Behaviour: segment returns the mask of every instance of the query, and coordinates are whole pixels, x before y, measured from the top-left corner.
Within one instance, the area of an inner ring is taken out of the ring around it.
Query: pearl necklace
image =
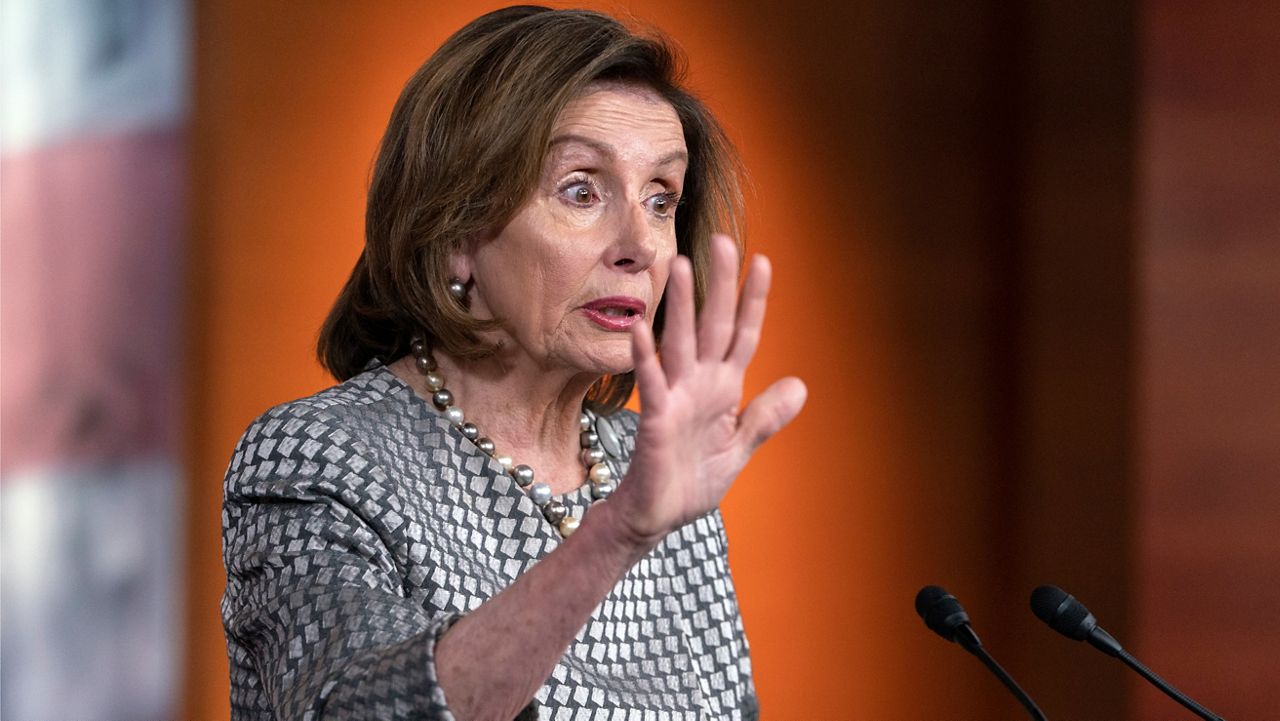
[[[466,421],[464,411],[454,404],[453,395],[445,386],[436,363],[422,340],[416,339],[410,343],[417,369],[424,377],[427,388],[432,392],[431,401],[450,424],[479,449],[496,460],[542,511],[545,518],[567,539],[579,526],[581,519],[568,513],[568,508],[562,501],[553,499],[550,487],[547,483],[535,480],[534,470],[526,464],[516,464],[510,456],[499,454],[493,441],[482,435],[479,428],[473,423]],[[599,435],[593,429],[593,418],[589,412],[583,412],[580,418],[580,444],[593,499],[601,502],[617,488],[610,469],[604,462],[605,454],[601,447]]]

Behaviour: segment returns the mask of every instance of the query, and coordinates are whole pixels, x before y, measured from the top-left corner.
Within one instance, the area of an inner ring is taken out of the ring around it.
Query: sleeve
[[[380,507],[376,490],[386,482],[385,475],[331,418],[313,412],[309,417],[266,417],[253,425],[242,438],[227,473],[223,512],[224,554],[228,583],[221,610],[229,644],[243,652],[258,677],[260,694],[277,719],[417,719],[452,721],[453,717],[435,675],[435,642],[458,616],[431,617],[404,589],[403,573],[374,514]]]
[[[721,512],[718,507],[711,515],[717,541],[717,552],[715,556],[718,567],[717,572],[723,580],[726,593],[725,600],[728,607],[725,617],[732,620],[732,627],[722,634],[723,639],[734,646],[736,661],[739,699],[738,716],[745,721],[757,721],[760,716],[759,703],[754,683],[749,646],[728,561],[728,539]]]

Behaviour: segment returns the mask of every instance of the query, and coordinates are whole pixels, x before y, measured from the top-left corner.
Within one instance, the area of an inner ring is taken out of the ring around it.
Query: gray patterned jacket
[[[491,458],[476,448],[385,367],[377,367],[316,395],[276,407],[257,419],[241,438],[226,474],[223,519],[224,558],[228,581],[221,608],[230,659],[232,716],[237,719],[453,719],[434,674],[433,643],[452,621],[483,603],[556,547],[561,539],[528,497]],[[747,646],[727,562],[725,536],[718,511],[673,532],[627,574],[597,608],[521,718],[562,719],[754,719],[758,715]],[[625,410],[603,420],[622,439],[611,469],[622,478],[633,446],[637,416]],[[562,498],[579,516],[590,501],[589,490],[580,489]]]

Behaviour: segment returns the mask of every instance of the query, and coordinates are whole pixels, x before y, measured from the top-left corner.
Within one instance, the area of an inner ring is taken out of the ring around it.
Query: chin
[[[598,376],[610,375],[619,375],[633,371],[633,364],[630,351],[630,347],[628,343],[625,353],[608,353],[594,354],[583,364],[582,368]]]
[[[634,369],[629,359],[624,363],[602,364],[593,369],[594,374],[600,376],[609,376],[625,374],[630,372]]]

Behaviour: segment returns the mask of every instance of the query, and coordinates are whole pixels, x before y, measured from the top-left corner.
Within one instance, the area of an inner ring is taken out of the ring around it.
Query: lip
[[[580,308],[588,318],[602,328],[612,331],[623,331],[628,330],[644,319],[647,306],[645,302],[637,298],[628,296],[611,296],[593,300]],[[609,312],[618,310],[631,311],[631,315],[616,315]]]

